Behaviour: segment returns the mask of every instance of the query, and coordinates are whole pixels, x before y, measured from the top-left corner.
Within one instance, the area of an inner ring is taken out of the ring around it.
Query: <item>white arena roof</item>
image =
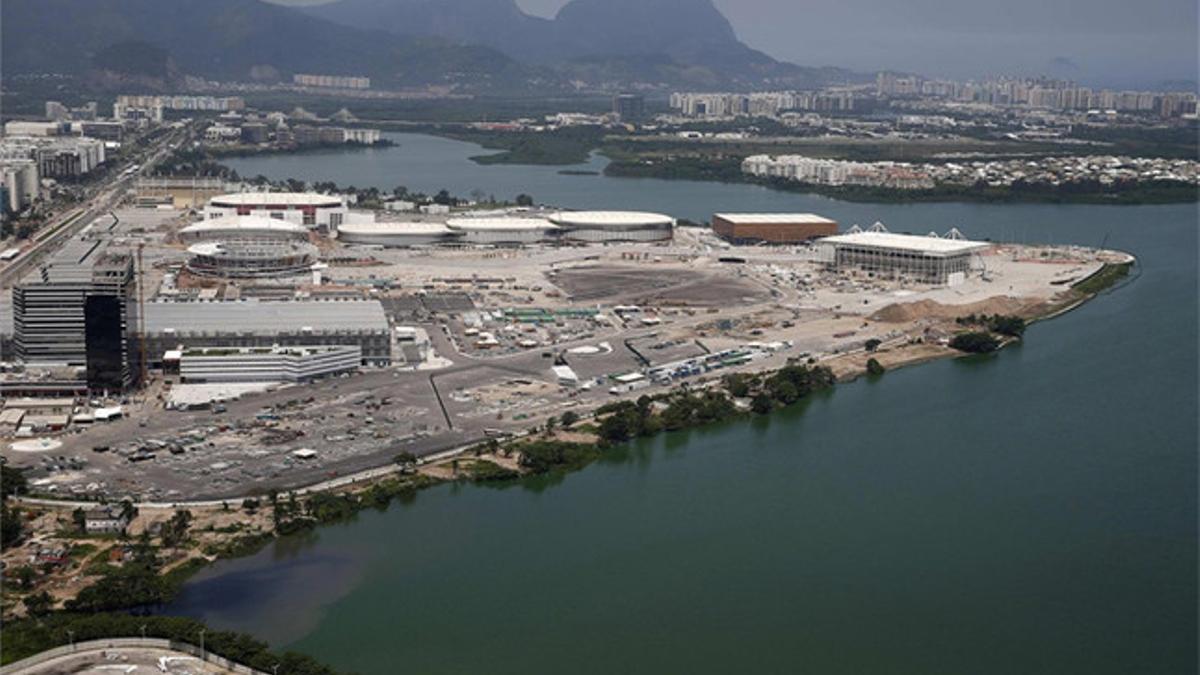
[[[914,235],[899,234],[886,232],[860,232],[820,238],[819,243],[832,244],[836,246],[853,246],[918,253],[933,256],[944,256],[976,252],[990,247],[991,243],[966,240]]]
[[[338,207],[344,205],[341,197],[311,193],[277,192],[247,192],[229,194],[213,197],[209,203],[215,206],[280,206],[301,207],[305,206],[322,207]]]
[[[390,235],[401,236],[410,235],[415,236],[448,235],[453,231],[441,222],[421,221],[391,222],[386,221],[380,222],[369,221],[344,223],[338,228],[339,233],[367,235]]]
[[[782,223],[786,224],[809,223],[835,223],[831,219],[811,213],[718,213],[713,216],[735,224],[769,224]]]
[[[578,211],[576,212],[559,212],[550,216],[550,221],[557,225],[580,228],[633,227],[669,227],[674,225],[675,219],[666,215],[647,212],[619,211]]]
[[[537,218],[494,217],[467,217],[465,218],[453,218],[446,221],[446,226],[453,230],[522,231],[554,230],[559,228],[548,220]]]
[[[267,232],[285,234],[294,234],[307,236],[307,228],[283,220],[259,216],[227,216],[219,218],[203,221],[190,225],[180,230],[180,235],[200,235],[218,232],[232,234],[244,232],[248,234],[256,232]]]

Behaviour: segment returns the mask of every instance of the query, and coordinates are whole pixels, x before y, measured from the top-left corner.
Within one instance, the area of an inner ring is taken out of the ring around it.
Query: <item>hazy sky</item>
[[[746,43],[775,57],[806,65],[836,65],[867,71],[888,68],[959,78],[996,74],[1049,74],[1098,85],[1149,86],[1164,80],[1197,79],[1197,0],[714,0]],[[567,0],[517,0],[527,12],[550,17]]]

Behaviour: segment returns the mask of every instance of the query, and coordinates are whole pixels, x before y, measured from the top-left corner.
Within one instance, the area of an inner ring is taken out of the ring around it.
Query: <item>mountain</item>
[[[787,86],[800,87],[850,79],[853,74],[835,69],[812,69],[778,61],[741,43],[726,17],[708,0],[570,0],[551,21],[524,14],[513,0],[336,0],[303,8],[302,12],[348,26],[386,30],[398,35],[424,35],[491,47],[517,60],[551,66],[567,78],[594,84],[644,84],[668,86]]]
[[[289,8],[256,0],[4,0],[0,8],[0,51],[6,75],[54,72],[80,75],[124,69],[139,78],[151,73],[177,73],[224,80],[287,79],[295,72],[368,75],[381,86],[454,85],[482,87],[515,86],[535,76],[534,71],[485,46],[456,44],[436,37],[405,35],[347,27]]]
[[[308,14],[348,26],[369,30],[386,30],[398,35],[435,36],[458,43],[487,46],[502,52],[513,58],[526,61],[542,61],[554,56],[553,46],[547,44],[552,25],[552,21],[524,13],[513,0],[345,0],[301,7]]]

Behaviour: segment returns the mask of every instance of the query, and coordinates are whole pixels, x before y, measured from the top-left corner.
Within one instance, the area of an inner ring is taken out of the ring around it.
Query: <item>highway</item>
[[[31,269],[51,254],[61,245],[101,215],[108,212],[120,203],[137,178],[149,172],[182,142],[190,137],[190,129],[185,128],[172,131],[157,142],[158,146],[136,172],[127,174],[123,172],[117,174],[106,183],[96,188],[97,193],[84,204],[55,217],[51,223],[35,234],[34,243],[0,271],[0,289],[7,289],[16,283]]]

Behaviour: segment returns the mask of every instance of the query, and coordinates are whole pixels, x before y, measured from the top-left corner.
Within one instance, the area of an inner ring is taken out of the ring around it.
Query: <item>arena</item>
[[[483,217],[469,218],[450,218],[445,224],[449,229],[460,235],[462,243],[481,245],[509,245],[532,244],[552,238],[560,228],[542,218],[500,217]]]
[[[549,219],[551,223],[561,228],[563,240],[598,243],[627,241],[636,242],[668,241],[672,238],[675,220],[669,216],[655,213],[624,211],[581,211],[571,212],[563,211],[553,214]]]
[[[282,220],[257,216],[226,216],[193,224],[179,231],[179,239],[185,243],[232,239],[247,240],[307,241],[309,236],[308,231],[305,227]]]
[[[310,193],[266,192],[248,192],[228,194],[212,198],[204,210],[204,219],[209,220],[238,215],[255,215],[264,216],[334,233],[346,219],[348,211],[342,197]]]
[[[287,241],[239,241],[204,242],[195,244],[188,248],[190,258],[187,264],[188,270],[200,276],[234,278],[258,278],[291,276],[307,273],[318,260],[318,248],[310,243]]]
[[[452,243],[459,235],[442,223],[417,221],[409,222],[375,222],[347,222],[338,232],[337,237],[342,244],[381,246],[391,248],[399,248]]]

